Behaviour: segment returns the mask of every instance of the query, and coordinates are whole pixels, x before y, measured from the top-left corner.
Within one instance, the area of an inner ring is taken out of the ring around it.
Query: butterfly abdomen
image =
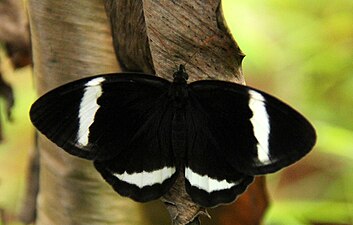
[[[177,161],[181,161],[185,159],[185,157],[187,146],[186,139],[187,141],[187,132],[185,120],[185,114],[183,110],[179,110],[177,109],[174,114],[172,122],[172,146],[175,157]]]

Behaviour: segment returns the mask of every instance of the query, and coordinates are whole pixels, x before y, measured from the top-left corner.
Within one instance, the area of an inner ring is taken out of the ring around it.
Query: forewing
[[[167,91],[170,83],[164,79],[148,75],[128,73],[123,73],[119,74],[110,74],[81,79],[59,87],[49,92],[38,99],[32,106],[30,112],[30,117],[32,122],[38,130],[59,146],[69,153],[83,158],[100,160],[113,158],[127,148],[135,134],[145,125],[152,108],[156,108]]]
[[[194,142],[199,147],[189,147],[197,150],[188,150],[198,154],[199,149],[205,152],[218,152],[219,156],[219,163],[227,164],[241,173],[251,175],[256,175],[274,172],[297,161],[309,152],[312,148],[316,139],[315,131],[311,124],[300,114],[292,108],[274,97],[265,93],[249,87],[228,82],[220,81],[197,81],[189,85],[190,98],[196,115],[202,115],[204,124],[200,125],[203,129],[202,133],[196,133],[202,141]]]

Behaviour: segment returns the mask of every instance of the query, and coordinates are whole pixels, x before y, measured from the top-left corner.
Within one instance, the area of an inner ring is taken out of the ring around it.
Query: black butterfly
[[[141,202],[149,201],[160,197],[168,191],[175,181],[179,173],[184,173],[186,189],[193,201],[205,207],[212,207],[219,204],[232,202],[253,181],[253,176],[274,172],[297,161],[310,151],[316,140],[315,130],[305,118],[289,106],[277,99],[261,91],[243,85],[217,80],[202,80],[187,84],[188,75],[182,65],[174,74],[173,83],[155,76],[136,73],[124,73],[100,75],[75,81],[54,89],[41,97],[32,105],[30,116],[33,124],[47,137],[70,154],[92,160],[96,168],[110,185],[120,194]]]

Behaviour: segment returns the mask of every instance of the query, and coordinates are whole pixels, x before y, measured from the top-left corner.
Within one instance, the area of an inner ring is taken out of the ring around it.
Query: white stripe
[[[269,141],[270,127],[268,114],[265,105],[265,100],[263,96],[259,93],[253,90],[249,90],[250,99],[249,100],[249,106],[252,111],[253,116],[250,120],[253,126],[255,136],[258,142],[257,147],[257,152],[259,161],[265,164],[270,162],[269,154]]]
[[[176,171],[175,167],[164,167],[164,168],[150,172],[143,171],[139,173],[134,173],[130,174],[126,172],[122,174],[114,173],[113,175],[118,178],[118,179],[127,183],[135,185],[139,187],[140,188],[142,188],[146,186],[151,186],[155,184],[161,184],[166,180],[172,176],[175,172]]]
[[[211,178],[206,175],[202,176],[192,171],[190,168],[186,167],[185,172],[185,177],[189,182],[192,186],[196,187],[209,193],[222,190],[229,189],[233,187],[239,183],[239,182],[233,183],[235,182],[229,182],[225,180],[218,180]]]
[[[97,104],[97,100],[102,94],[102,89],[101,84],[105,79],[102,77],[98,77],[88,82],[85,86],[83,97],[82,97],[79,110],[79,129],[77,135],[77,143],[84,146],[88,144],[89,131],[89,127],[91,126],[94,121],[95,115],[98,110],[100,106]]]

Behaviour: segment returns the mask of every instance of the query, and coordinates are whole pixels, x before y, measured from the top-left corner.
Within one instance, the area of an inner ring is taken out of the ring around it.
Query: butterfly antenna
[[[199,54],[200,49],[199,49],[195,51],[194,52],[185,63],[183,66],[185,67],[187,64],[191,62],[191,61],[198,52]]]
[[[165,44],[165,43],[157,34],[158,32],[152,27],[150,27],[150,29],[154,34],[154,36],[158,39],[160,44],[162,45],[164,49],[169,49]],[[175,66],[177,70],[179,68],[177,64],[173,61],[173,62],[175,65]]]
[[[185,64],[183,65],[184,67],[191,62],[191,60],[195,57],[198,52],[199,54],[202,49],[203,48],[211,41],[216,38],[216,35],[210,35],[210,36],[206,38],[206,39],[201,42],[200,48],[199,48],[196,50],[194,52],[189,58],[186,62],[185,60]]]
[[[216,38],[216,35],[211,35],[202,41],[200,47],[196,50],[192,54],[189,58],[190,59],[186,60],[184,64],[179,64],[181,65],[176,64],[173,60],[173,62],[175,65],[176,71],[180,71],[185,70],[186,65],[190,63],[192,60],[197,54],[198,53],[200,53],[201,49],[205,47],[209,42]],[[163,40],[157,34],[159,33],[152,27],[150,27],[151,32],[153,32],[155,36],[159,41],[159,42],[163,47],[164,49],[168,49]]]

